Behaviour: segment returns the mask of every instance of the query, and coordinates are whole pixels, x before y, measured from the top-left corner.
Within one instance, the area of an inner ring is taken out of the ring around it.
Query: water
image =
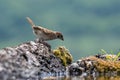
[[[94,76],[96,77],[92,76],[68,76],[70,77],[63,76],[59,77],[61,76],[56,77],[52,76],[42,78],[44,79],[42,80],[120,80],[120,76],[115,75],[117,76],[105,76],[101,75],[103,76]]]

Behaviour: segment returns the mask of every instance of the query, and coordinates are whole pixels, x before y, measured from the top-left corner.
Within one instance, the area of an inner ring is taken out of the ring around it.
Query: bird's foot
[[[34,42],[38,43],[42,43],[44,41],[38,38],[34,40],[36,41]]]

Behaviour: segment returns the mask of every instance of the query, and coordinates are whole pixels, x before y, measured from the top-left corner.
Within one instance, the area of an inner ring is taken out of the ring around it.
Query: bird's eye
[[[61,38],[61,35],[56,36],[59,38]]]
[[[57,37],[60,38],[59,34]]]

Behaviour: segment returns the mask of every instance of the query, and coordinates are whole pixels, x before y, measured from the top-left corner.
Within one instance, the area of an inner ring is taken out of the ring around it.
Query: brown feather
[[[28,17],[26,17],[29,23],[32,25],[33,31],[38,38],[42,40],[48,40],[59,39],[64,40],[62,34],[56,31],[53,31],[46,28],[44,28],[40,26],[35,26],[35,25],[32,20]]]

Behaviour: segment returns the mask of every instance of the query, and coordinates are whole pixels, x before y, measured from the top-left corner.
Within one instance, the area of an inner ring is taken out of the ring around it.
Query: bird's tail
[[[31,25],[32,27],[32,29],[35,25],[32,20],[28,17],[26,17],[26,18]]]

